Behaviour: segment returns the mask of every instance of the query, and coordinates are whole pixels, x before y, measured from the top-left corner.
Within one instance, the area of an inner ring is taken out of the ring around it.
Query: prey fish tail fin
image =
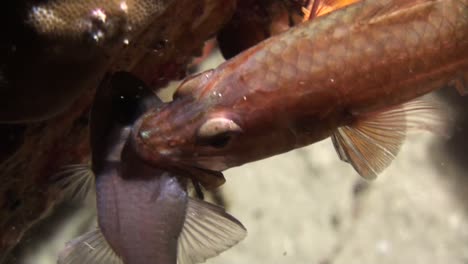
[[[246,237],[247,232],[245,228],[237,219],[225,212],[223,208],[214,205],[200,200],[189,198],[186,217],[183,229],[178,242],[178,249],[177,264],[191,264],[204,262],[207,259],[218,255],[238,243]]]
[[[442,105],[434,100],[430,100],[426,98],[420,98],[398,106],[392,107],[383,111],[361,114],[356,114],[356,120],[351,124],[347,126],[339,127],[335,133],[331,136],[334,146],[340,158],[344,161],[350,163],[359,174],[364,178],[370,180],[375,179],[379,173],[386,169],[395,158],[399,151],[408,132],[423,130],[440,134],[445,135],[449,134],[447,114]]]
[[[57,264],[80,264],[84,263],[89,264],[124,264],[120,257],[116,255],[107,242],[100,230],[97,227],[96,229],[87,233],[68,242],[64,250],[62,250],[58,258]]]
[[[95,185],[95,177],[90,164],[73,164],[64,166],[55,174],[51,178],[51,182],[63,190],[64,195],[64,199],[69,200],[74,200],[79,201],[84,199]]]
[[[182,232],[179,236],[177,254],[177,264],[189,264],[202,263],[207,259],[218,255],[224,251],[230,248],[246,237],[246,230],[242,224],[236,219],[225,212],[222,208],[203,201],[191,198],[188,202],[186,218]],[[60,253],[58,259],[57,264],[79,264],[83,263],[92,264],[124,264],[123,260],[114,252],[106,240],[99,228],[87,233],[68,242],[65,248]]]

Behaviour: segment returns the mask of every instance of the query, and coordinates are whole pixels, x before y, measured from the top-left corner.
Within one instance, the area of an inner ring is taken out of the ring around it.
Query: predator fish
[[[440,107],[419,97],[448,84],[453,84],[461,92],[465,92],[463,84],[468,78],[468,0],[364,0],[303,23],[286,32],[270,38],[245,51],[216,68],[188,78],[179,86],[171,103],[147,113],[137,122],[138,132],[133,139],[139,156],[148,163],[163,164],[168,168],[176,168],[187,173],[203,170],[205,180],[211,178],[211,187],[222,183],[220,171],[311,144],[331,136],[340,158],[351,164],[363,178],[373,179],[390,164],[397,154],[408,130],[423,129],[434,131],[441,129]],[[191,173],[195,178],[200,173]]]
[[[96,263],[152,264],[185,264],[202,262],[206,259],[214,256],[236,244],[245,237],[246,232],[242,224],[221,208],[206,202],[187,196],[187,178],[159,168],[145,164],[133,151],[127,140],[131,135],[133,122],[149,108],[157,108],[161,103],[157,97],[139,81],[129,74],[121,72],[106,80],[98,91],[91,115],[92,170],[96,179],[97,208],[99,228],[69,242],[59,257],[58,264]]]

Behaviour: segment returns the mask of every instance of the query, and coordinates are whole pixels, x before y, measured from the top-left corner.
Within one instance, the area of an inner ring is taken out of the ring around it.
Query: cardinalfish
[[[438,104],[419,97],[448,84],[454,84],[462,93],[468,76],[468,0],[364,0],[311,20],[266,40],[225,62],[218,67],[188,78],[179,86],[171,103],[147,112],[137,123],[138,131],[133,138],[137,154],[149,164],[161,164],[204,179],[206,187],[213,187],[223,183],[222,170],[302,147],[330,137],[341,159],[351,164],[363,178],[373,179],[388,166],[397,154],[408,130],[423,129],[435,131],[441,128]]]
[[[245,237],[246,232],[242,224],[221,208],[206,202],[187,196],[187,178],[167,170],[145,164],[132,150],[127,139],[131,138],[133,122],[150,108],[157,108],[162,104],[155,95],[133,76],[122,72],[107,78],[98,90],[91,115],[92,171],[95,176],[97,200],[98,228],[69,242],[59,257],[58,264],[99,263],[149,264],[153,263],[176,264],[187,264],[203,262],[207,258],[215,256],[234,245]]]

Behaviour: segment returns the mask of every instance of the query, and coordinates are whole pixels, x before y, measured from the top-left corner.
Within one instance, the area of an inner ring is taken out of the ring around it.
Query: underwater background
[[[447,101],[456,118],[449,139],[427,133],[410,134],[394,162],[374,181],[363,181],[352,167],[339,159],[329,139],[307,147],[226,171],[226,183],[214,197],[214,201],[223,203],[227,211],[241,221],[248,230],[246,239],[233,248],[206,262],[210,264],[271,263],[321,264],[428,263],[468,263],[468,176],[466,172],[468,140],[467,136],[468,117],[467,98],[459,96],[454,89],[444,89],[436,95]],[[65,242],[96,226],[94,194],[90,194],[85,201],[67,201],[62,204],[47,218],[30,230],[20,247],[15,250],[13,263],[30,264],[55,264],[58,253],[64,246]],[[222,61],[218,53],[205,62],[201,70],[214,67]],[[162,96],[167,99],[171,92],[169,88]]]

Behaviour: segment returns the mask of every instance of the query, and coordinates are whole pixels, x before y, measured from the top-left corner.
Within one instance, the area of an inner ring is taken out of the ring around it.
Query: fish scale
[[[348,25],[349,21],[363,20],[362,16],[363,10],[370,8],[369,5],[375,5],[374,10],[383,5],[382,1],[371,3],[367,1],[333,13],[329,16],[318,19],[303,26],[298,27],[285,34],[261,44],[255,48],[262,51],[247,59],[257,61],[253,63],[246,62],[243,66],[251,71],[245,81],[249,84],[250,94],[256,89],[261,89],[261,83],[265,80],[254,76],[262,76],[262,70],[266,75],[266,81],[268,89],[284,89],[285,93],[290,91],[291,87],[299,80],[311,80],[305,84],[311,88],[320,87],[324,89],[339,89],[341,96],[359,93],[362,89],[363,100],[379,100],[379,98],[369,98],[370,87],[383,87],[388,89],[386,94],[397,94],[406,90],[411,90],[403,86],[396,89],[385,84],[389,80],[384,76],[390,71],[393,80],[398,80],[404,78],[410,78],[409,74],[431,71],[431,67],[445,64],[456,56],[463,58],[467,51],[468,45],[466,34],[457,34],[461,37],[454,38],[455,33],[466,31],[467,21],[454,23],[455,18],[459,18],[468,11],[460,5],[461,1],[438,2],[433,8],[439,8],[442,12],[431,12],[426,21],[415,21],[407,24],[403,27],[392,19],[387,24],[382,17],[381,25],[366,25],[365,21]],[[400,65],[414,65],[411,72],[402,70]],[[425,66],[427,60],[441,61],[426,68]],[[453,10],[453,19],[445,16],[449,12],[444,10]],[[442,39],[456,40],[444,45]],[[345,83],[360,82],[351,88]],[[450,54],[446,54],[442,49],[454,49]],[[302,59],[294,61],[289,58],[294,58],[299,54]],[[295,67],[295,74],[290,74],[291,65]],[[360,67],[352,67],[357,61],[361,62]],[[354,106],[358,109],[362,107],[356,102]],[[372,75],[365,75],[372,70]],[[395,1],[385,1],[390,4]],[[371,97],[376,97],[381,94],[376,94]],[[336,83],[330,82],[331,78]],[[358,78],[363,76],[369,78]]]

